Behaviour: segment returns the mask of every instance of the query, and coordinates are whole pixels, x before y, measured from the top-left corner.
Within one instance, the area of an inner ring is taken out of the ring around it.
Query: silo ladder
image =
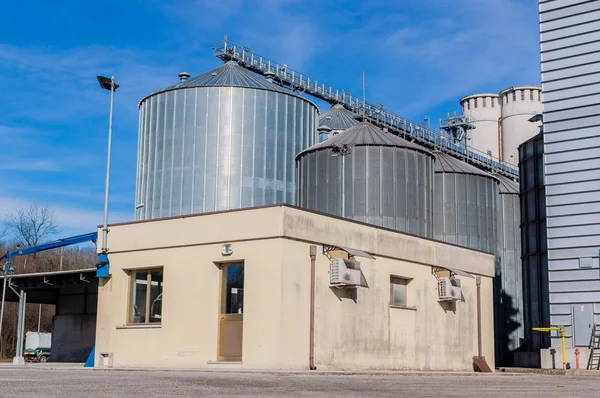
[[[598,324],[594,323],[591,336],[590,343],[590,352],[587,367],[588,370],[600,370],[600,330],[597,325]]]

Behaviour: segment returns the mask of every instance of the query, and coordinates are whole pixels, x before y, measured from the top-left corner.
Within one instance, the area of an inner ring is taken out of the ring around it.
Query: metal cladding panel
[[[544,157],[543,138],[542,133],[519,146],[519,153],[521,224],[520,222],[523,285],[523,318],[525,341],[525,349],[532,351],[550,346],[550,338],[545,334],[530,331],[534,327],[543,327],[550,324],[548,265],[546,241],[546,217],[543,155]]]
[[[435,172],[435,202],[434,239],[490,253],[496,253],[497,226],[498,184],[496,179],[483,175],[477,175],[448,172]]]
[[[425,237],[432,237],[433,158],[427,154],[406,148],[378,146],[357,146],[352,148],[351,153],[343,156],[332,156],[331,147],[302,153],[297,159],[300,184],[297,203],[302,207]]]
[[[597,143],[600,139],[600,108],[597,103],[600,96],[600,33],[600,0],[566,2],[562,0],[558,2],[540,1],[540,24],[543,98],[544,152],[543,168],[538,168],[537,172],[545,172],[545,191],[546,197],[547,233],[537,235],[538,241],[529,245],[528,249],[544,246],[547,240],[549,279],[551,326],[567,326],[560,323],[568,315],[574,316],[571,308],[559,314],[564,316],[553,316],[566,304],[580,306],[585,304],[600,303],[600,274],[586,281],[578,280],[559,280],[558,275],[576,274],[590,262],[597,272],[600,244],[600,216],[600,199],[592,193],[600,190],[600,154]],[[573,345],[572,335],[582,332],[569,322],[568,345]],[[553,338],[552,344],[559,342]]]
[[[144,204],[135,213],[135,218],[139,220],[281,203],[295,204],[296,196],[295,155],[315,143],[317,110],[313,104],[299,97],[278,92],[236,87],[192,87],[162,92],[148,97],[140,103],[140,122],[136,205]]]
[[[497,366],[514,366],[513,353],[521,348],[524,339],[523,288],[523,282],[521,258],[521,242],[519,230],[520,222],[520,199],[518,193],[503,193],[499,195],[498,218],[498,241],[496,257],[496,265],[494,285],[494,298],[496,362]]]

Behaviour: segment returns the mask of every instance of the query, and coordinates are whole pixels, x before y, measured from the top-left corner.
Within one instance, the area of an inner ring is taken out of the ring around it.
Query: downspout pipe
[[[310,322],[309,345],[309,370],[317,370],[314,362],[314,341],[315,327],[314,323],[315,303],[315,277],[316,272],[315,268],[317,249],[316,245],[311,245],[310,248],[311,277],[310,288]]]
[[[499,117],[497,122],[498,136],[498,157],[500,162],[502,162],[503,161],[502,144],[501,123],[502,117]]]
[[[482,351],[483,353],[482,346],[482,335],[481,312],[481,279],[478,275],[476,278],[477,306],[477,326],[478,348],[478,357],[480,358],[483,356]]]
[[[483,357],[482,340],[482,333],[481,310],[481,277],[477,276],[476,278],[477,312],[477,332],[478,354],[477,356],[473,357],[474,370],[481,372],[493,372],[489,365],[487,363],[485,357]]]

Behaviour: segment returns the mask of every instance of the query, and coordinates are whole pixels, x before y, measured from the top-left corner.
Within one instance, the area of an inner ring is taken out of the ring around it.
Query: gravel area
[[[0,370],[0,397],[98,397],[130,397],[134,396],[155,397],[175,396],[180,397],[215,396],[278,397],[482,397],[600,397],[600,378],[592,377],[553,376],[529,374],[511,375],[502,374],[469,376],[453,375],[395,375],[391,376],[341,375],[311,375],[289,372],[271,374],[259,373],[212,372],[155,371],[109,371],[74,369],[66,370],[56,369],[26,368],[20,369],[6,368]]]

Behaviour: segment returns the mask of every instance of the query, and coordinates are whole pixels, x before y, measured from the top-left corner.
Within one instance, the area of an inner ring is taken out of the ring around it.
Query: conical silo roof
[[[422,147],[407,141],[393,134],[384,132],[380,129],[368,122],[361,122],[343,132],[328,139],[305,150],[298,154],[298,156],[306,153],[329,148],[336,148],[360,146],[386,146],[412,149],[429,155],[435,157],[431,152]]]
[[[183,80],[173,85],[150,94],[153,95],[162,92],[186,88],[205,87],[233,87],[250,88],[278,92],[290,95],[294,95],[298,96],[291,91],[272,82],[259,75],[244,68],[233,61],[229,61],[223,65],[212,70],[194,77]]]
[[[340,104],[336,104],[327,111],[319,115],[319,128],[326,127],[332,130],[346,130],[358,124],[358,120],[354,119],[354,114],[350,111],[346,109]]]
[[[435,173],[446,173],[465,174],[485,176],[485,177],[492,178],[497,180],[497,177],[486,172],[472,165],[440,151],[435,151],[434,153],[436,157],[435,166]]]
[[[520,190],[519,183],[513,180],[503,176],[499,175],[495,176],[497,177],[500,183],[499,186],[499,193],[502,194],[519,194]]]

